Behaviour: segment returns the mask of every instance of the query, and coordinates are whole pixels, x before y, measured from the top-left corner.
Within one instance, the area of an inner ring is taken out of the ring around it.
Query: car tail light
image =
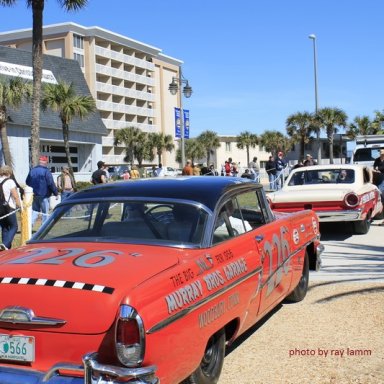
[[[349,193],[344,197],[344,199],[345,205],[352,208],[357,206],[359,203],[359,198],[357,194],[353,192]]]
[[[141,364],[143,360],[145,349],[145,334],[142,320],[135,309],[128,305],[121,305],[120,311],[116,326],[116,350],[119,361],[124,365],[128,367],[135,367]]]

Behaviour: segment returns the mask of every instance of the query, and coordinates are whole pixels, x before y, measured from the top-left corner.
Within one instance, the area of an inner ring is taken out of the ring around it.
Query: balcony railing
[[[147,117],[154,117],[154,111],[152,108],[148,108],[140,107],[129,105],[98,100],[96,102],[97,108],[101,111],[116,112],[123,113],[131,115],[135,115]]]
[[[133,56],[127,55],[119,52],[113,51],[113,50],[95,45],[95,54],[103,57],[113,59],[120,62],[133,65],[139,67],[152,71],[155,71],[155,64],[146,60],[137,58]]]
[[[100,82],[96,82],[96,91],[111,94],[123,96],[152,102],[156,99],[155,98],[154,94],[147,92],[123,87]]]
[[[105,75],[118,78],[137,83],[152,86],[154,86],[155,82],[153,78],[151,77],[136,74],[119,69],[104,65],[100,64],[95,64],[96,72],[97,73]]]

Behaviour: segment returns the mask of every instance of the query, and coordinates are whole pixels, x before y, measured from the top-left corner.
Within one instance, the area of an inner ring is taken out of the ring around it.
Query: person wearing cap
[[[53,195],[58,199],[58,191],[51,172],[47,167],[48,163],[48,157],[43,155],[39,157],[39,164],[30,170],[26,179],[26,184],[33,189],[32,218],[32,227],[37,219],[39,213],[42,213],[42,224],[48,219],[49,211],[49,197]]]
[[[91,180],[92,184],[94,184],[94,185],[107,183],[107,173],[105,170],[106,166],[104,162],[102,161],[98,161],[97,164],[98,169],[97,170],[93,172]]]
[[[313,157],[309,154],[308,155],[307,153],[306,158],[303,164],[305,165],[303,166],[309,166],[314,165],[316,164],[314,160],[313,161]]]
[[[75,192],[76,192],[76,184],[73,176],[69,171],[69,167],[65,166],[64,166],[61,173],[57,178],[57,186],[58,190],[61,194],[61,201],[64,201],[66,199]]]
[[[207,175],[210,171],[208,167],[206,162],[203,162],[201,168],[201,175]]]
[[[283,152],[280,151],[275,161],[275,168],[277,173],[276,176],[277,176],[276,183],[276,187],[277,189],[281,189],[283,182],[282,173],[285,168],[287,165],[287,164],[283,157]]]

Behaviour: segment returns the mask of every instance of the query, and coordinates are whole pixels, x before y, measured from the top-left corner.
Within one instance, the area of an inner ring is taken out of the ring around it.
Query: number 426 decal
[[[29,251],[27,251],[28,255],[22,257],[5,263],[10,264],[41,264],[60,265],[66,263],[70,257],[74,266],[87,268],[102,267],[112,263],[115,261],[115,257],[124,253],[114,250],[107,250],[95,251],[87,253],[84,248],[67,248],[58,250],[54,248],[42,248]],[[48,257],[53,254],[57,254],[54,256]],[[58,256],[57,253],[61,253]]]

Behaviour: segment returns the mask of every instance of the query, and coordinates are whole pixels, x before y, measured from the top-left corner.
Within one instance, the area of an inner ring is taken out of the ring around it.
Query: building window
[[[231,150],[231,142],[225,142],[225,150],[228,152],[232,151]]]
[[[84,68],[84,55],[76,53],[74,53],[74,60],[78,61],[80,65],[80,67]]]
[[[75,48],[84,49],[84,38],[85,37],[74,34],[73,37],[73,45]]]

